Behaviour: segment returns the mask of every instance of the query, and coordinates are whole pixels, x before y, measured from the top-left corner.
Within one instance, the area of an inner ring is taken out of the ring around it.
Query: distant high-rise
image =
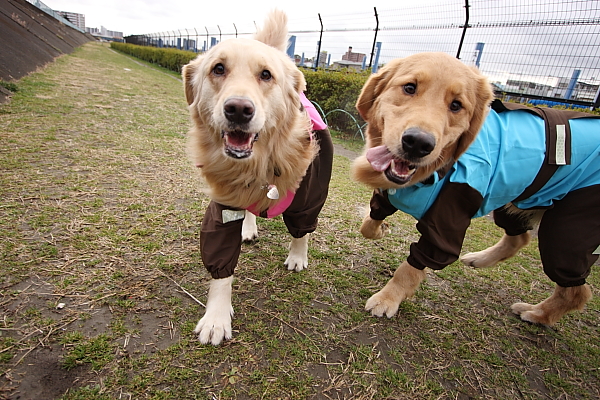
[[[56,10],[55,12],[64,18],[83,31],[85,31],[85,16],[86,15],[77,13],[64,11],[60,11]]]

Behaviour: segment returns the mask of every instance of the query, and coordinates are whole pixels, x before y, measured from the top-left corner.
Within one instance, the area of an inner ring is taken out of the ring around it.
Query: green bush
[[[18,91],[18,86],[14,83],[8,82],[1,80],[0,81],[0,85],[9,91],[14,93]]]
[[[361,89],[370,75],[370,71],[357,72],[349,70],[332,71],[305,69],[301,69],[307,82],[307,89],[306,94],[309,99],[319,104],[325,113],[331,112],[337,109],[343,110],[351,114],[361,126],[365,123],[356,110],[355,105]],[[332,128],[351,135],[357,131],[356,123],[349,117],[345,114],[340,112],[335,112],[328,115],[327,120],[328,124]]]
[[[327,116],[327,122],[330,127],[347,135],[355,135],[358,129],[357,124],[361,127],[364,123],[356,110],[355,105],[360,91],[370,74],[370,71],[358,72],[350,70],[333,71],[320,69],[316,70],[301,68],[307,82],[307,97],[318,104],[324,113],[328,113],[334,110],[343,110],[351,114],[355,120],[342,112],[333,112]],[[111,48],[140,59],[180,73],[183,67],[198,55],[193,52],[168,48],[160,48],[117,42],[111,42]]]
[[[111,42],[111,48],[130,55],[145,61],[156,64],[167,69],[180,73],[183,67],[197,56],[197,54],[193,52],[169,48],[158,48],[146,46],[142,46],[118,42]]]

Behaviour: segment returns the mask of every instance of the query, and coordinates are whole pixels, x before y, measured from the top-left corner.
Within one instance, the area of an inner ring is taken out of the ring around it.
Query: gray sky
[[[359,1],[338,2],[317,0],[283,1],[279,0],[257,0],[253,1],[241,0],[210,1],[194,0],[42,0],[46,5],[55,10],[73,12],[84,14],[86,19],[86,26],[97,28],[103,26],[110,30],[123,32],[125,36],[133,34],[144,34],[184,28],[202,28],[206,25],[214,25],[229,26],[234,23],[238,25],[254,21],[260,25],[266,13],[273,8],[277,7],[287,12],[290,20],[311,17],[317,18],[317,14],[326,15],[337,15],[358,12],[372,13],[374,6],[380,9],[400,8],[404,5],[414,4],[413,0],[380,0],[374,3]],[[420,0],[419,4],[440,2],[442,0]]]

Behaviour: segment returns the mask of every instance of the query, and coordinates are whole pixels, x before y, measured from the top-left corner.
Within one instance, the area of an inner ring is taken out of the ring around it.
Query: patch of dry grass
[[[302,398],[391,399],[464,398],[600,398],[600,352],[598,345],[600,303],[595,298],[585,311],[567,316],[554,330],[528,325],[509,314],[508,305],[521,300],[537,302],[548,295],[552,286],[542,272],[534,245],[502,267],[478,271],[456,265],[432,274],[413,300],[403,303],[398,316],[389,320],[373,318],[363,311],[364,301],[384,284],[417,236],[412,219],[399,213],[390,219],[393,234],[377,242],[365,241],[358,232],[360,207],[368,202],[369,192],[349,180],[349,160],[336,156],[330,197],[322,213],[318,230],[311,238],[309,270],[293,274],[283,267],[288,239],[282,220],[259,220],[259,241],[244,247],[234,286],[234,338],[219,347],[201,346],[191,333],[204,308],[194,300],[204,301],[209,278],[199,258],[199,224],[208,201],[184,152],[188,116],[180,81],[98,44],[89,44],[18,83],[19,90],[10,104],[0,106],[0,221],[3,237],[0,252],[0,369],[0,395],[7,397],[82,399]],[[501,236],[488,220],[473,223],[464,251],[482,249]],[[589,282],[597,286],[597,272]]]

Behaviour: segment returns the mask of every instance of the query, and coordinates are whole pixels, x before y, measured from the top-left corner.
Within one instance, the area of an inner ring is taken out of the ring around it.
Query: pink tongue
[[[389,166],[393,158],[392,154],[384,144],[380,146],[374,147],[369,149],[366,154],[366,157],[369,162],[374,170],[381,172],[385,171]]]

